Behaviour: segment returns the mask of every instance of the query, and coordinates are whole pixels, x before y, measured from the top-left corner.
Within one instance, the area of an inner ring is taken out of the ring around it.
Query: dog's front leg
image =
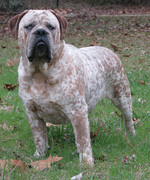
[[[48,148],[49,148],[48,144],[47,135],[47,130],[46,123],[40,118],[35,114],[34,113],[30,111],[26,111],[28,121],[33,134],[35,146],[36,146],[36,151],[34,155],[34,156],[38,157],[43,156],[46,154]]]
[[[88,114],[84,114],[83,112],[79,111],[78,111],[74,113],[71,118],[75,136],[77,149],[79,154],[80,161],[81,163],[82,159],[92,166],[93,166],[93,160],[91,144],[90,133],[89,123],[88,118]]]

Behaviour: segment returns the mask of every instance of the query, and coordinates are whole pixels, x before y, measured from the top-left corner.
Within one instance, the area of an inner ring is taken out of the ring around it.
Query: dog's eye
[[[34,26],[34,24],[31,24],[24,26],[27,30],[31,30]]]
[[[48,24],[47,27],[49,30],[54,30],[56,28],[52,25]]]

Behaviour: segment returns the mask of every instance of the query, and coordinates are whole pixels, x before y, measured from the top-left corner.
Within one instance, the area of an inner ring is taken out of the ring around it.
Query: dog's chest
[[[40,72],[36,72],[32,77],[24,82],[20,82],[20,86],[24,86],[18,91],[20,91],[19,93],[27,109],[31,112],[35,113],[38,117],[42,118],[45,122],[50,122],[54,124],[65,124],[69,122],[69,119],[68,119],[66,114],[63,111],[63,107],[59,104],[60,94],[56,93],[55,83],[56,84],[57,84],[57,80],[55,81],[46,77],[41,73]],[[26,83],[27,90],[25,90],[24,83]]]
[[[47,89],[49,84],[48,78],[45,77],[42,73],[38,72],[37,72],[35,73],[34,73],[29,83],[30,85],[30,92],[31,96],[35,97],[38,96],[36,97],[41,97],[41,95],[43,99],[45,95],[46,96]]]

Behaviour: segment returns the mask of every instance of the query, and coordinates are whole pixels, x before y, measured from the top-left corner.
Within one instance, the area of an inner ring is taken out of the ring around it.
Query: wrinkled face
[[[50,62],[54,55],[60,43],[60,26],[59,22],[57,18],[54,14],[49,11],[45,10],[31,10],[26,14],[24,15],[19,24],[18,36],[19,40],[19,45],[21,49],[26,56],[30,62],[41,61]]]

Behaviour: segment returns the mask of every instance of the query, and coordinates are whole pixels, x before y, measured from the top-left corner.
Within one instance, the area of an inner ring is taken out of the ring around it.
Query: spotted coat
[[[65,19],[52,11],[40,10],[29,10],[31,11],[26,11],[10,20],[10,28],[13,34],[18,37],[21,54],[20,62],[18,70],[19,78],[19,94],[25,106],[28,120],[33,134],[36,147],[35,156],[45,155],[48,146],[46,122],[49,122],[53,124],[61,124],[72,123],[75,136],[77,149],[79,154],[80,160],[84,159],[89,164],[93,165],[93,160],[90,136],[90,130],[88,118],[88,113],[92,112],[99,100],[105,98],[109,98],[112,102],[122,113],[126,130],[126,134],[135,134],[132,118],[132,102],[129,84],[128,80],[121,62],[117,55],[107,48],[98,46],[79,48],[79,49],[71,45],[65,43],[64,36],[67,24]],[[43,28],[48,32],[48,36],[51,46],[50,48],[52,59],[50,63],[46,63],[45,61],[37,59],[33,62],[29,62],[27,55],[31,53],[34,32],[39,28]],[[35,27],[30,32],[26,32],[24,26],[34,19]],[[50,21],[56,28],[54,32],[50,32],[44,24],[45,21]]]

